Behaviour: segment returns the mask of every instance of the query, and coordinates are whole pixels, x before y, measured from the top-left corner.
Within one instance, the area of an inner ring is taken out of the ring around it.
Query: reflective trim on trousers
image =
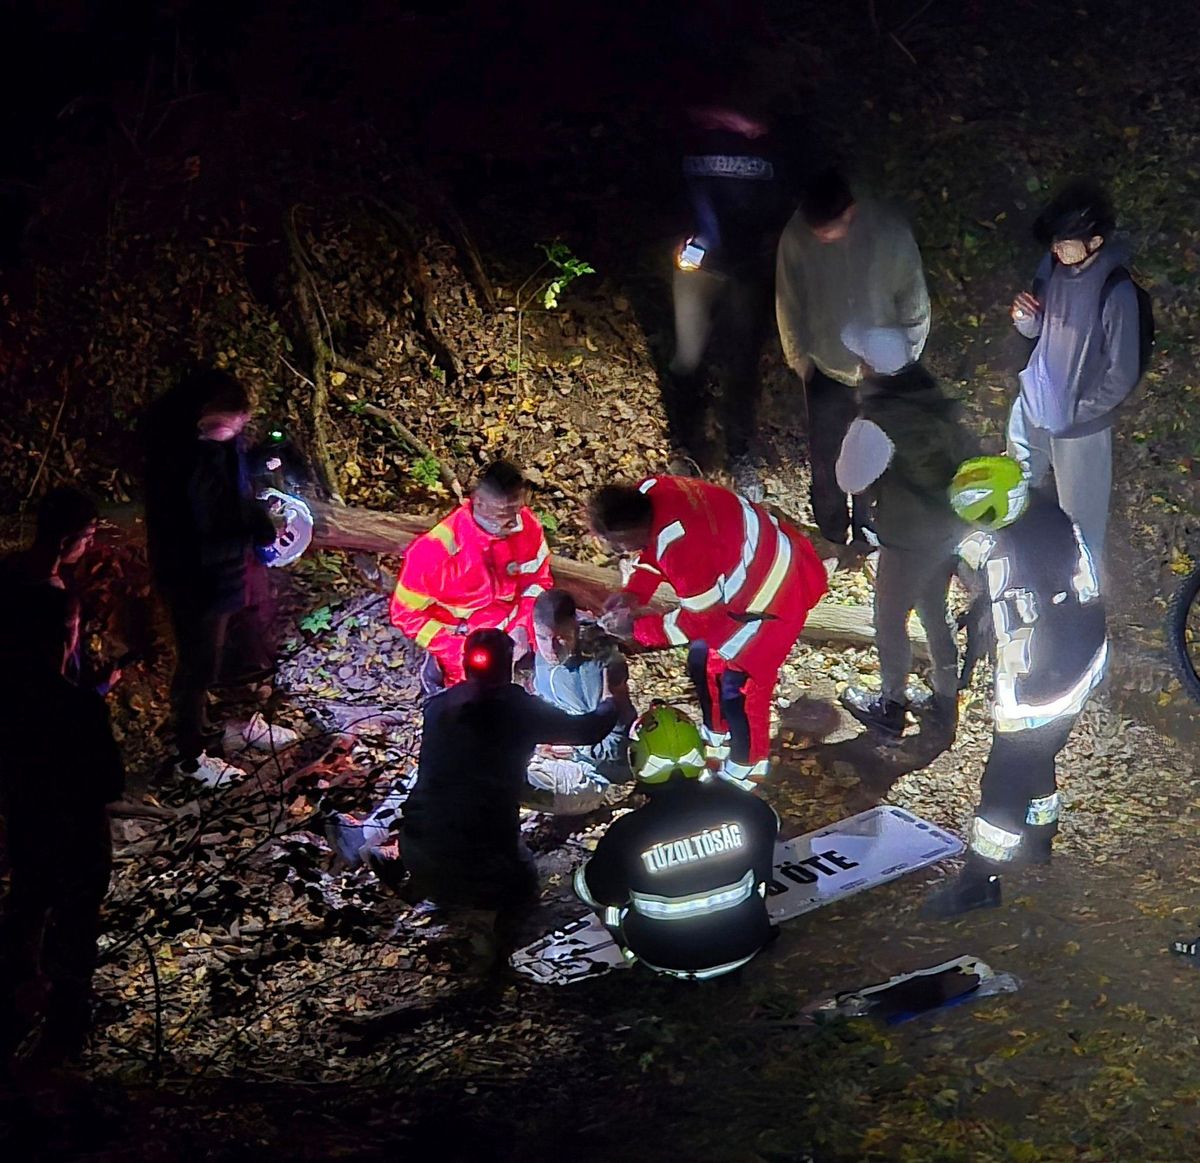
[[[668,921],[686,919],[709,914],[737,906],[752,896],[756,886],[753,869],[746,872],[738,882],[722,886],[711,891],[671,897],[632,891],[630,897],[633,909],[647,918]]]
[[[1102,679],[1106,668],[1109,644],[1105,640],[1081,676],[1067,691],[1055,698],[1042,703],[1023,703],[1015,698],[1015,675],[996,672],[996,699],[994,707],[994,723],[996,731],[1008,733],[1035,729],[1059,719],[1079,714],[1093,689]]]
[[[677,623],[681,611],[673,610],[664,616],[662,624],[665,636],[671,645],[685,645],[689,640],[686,634],[678,628]]]
[[[728,662],[732,662],[744,647],[748,645],[757,633],[763,624],[763,619],[757,619],[744,625],[719,648],[718,654]]]
[[[765,780],[769,772],[769,759],[763,759],[751,764],[741,764],[727,758],[718,773],[721,778],[746,790],[754,790],[757,784]]]
[[[701,734],[705,742],[705,750],[707,759],[725,760],[730,756],[730,732],[717,732],[705,726],[701,726]]]
[[[1026,816],[1026,824],[1032,826],[1045,826],[1056,823],[1060,817],[1061,800],[1057,791],[1049,796],[1031,799],[1028,806]]]
[[[586,863],[576,869],[573,878],[573,887],[576,894],[583,902],[594,909],[598,910],[602,907],[594,898],[587,887],[586,876]]]
[[[642,963],[654,971],[665,975],[686,980],[704,980],[719,976],[737,969],[751,961],[758,951],[731,962],[701,970],[690,971],[662,968],[642,959]]]
[[[1015,857],[1022,838],[1020,832],[1011,832],[992,824],[979,815],[973,820],[969,844],[970,850],[985,859],[997,862],[1011,862]]]

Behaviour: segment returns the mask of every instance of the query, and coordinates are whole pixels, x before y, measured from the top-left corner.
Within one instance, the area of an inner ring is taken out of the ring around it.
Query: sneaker
[[[903,704],[884,698],[881,693],[869,691],[859,687],[848,687],[842,692],[839,701],[852,716],[870,730],[887,737],[898,738],[902,735],[905,727],[905,709]]]
[[[980,871],[964,871],[955,879],[930,895],[923,904],[921,914],[928,919],[948,919],[973,910],[998,907],[1002,902],[1002,889],[999,875]]]
[[[182,760],[176,766],[176,774],[195,781],[207,788],[214,789],[230,785],[243,777],[245,773],[240,768],[206,752],[202,752],[196,759]]]
[[[243,737],[248,747],[254,750],[269,752],[282,750],[295,744],[299,739],[299,734],[295,731],[279,725],[268,723],[262,712],[256,712],[242,731]]]

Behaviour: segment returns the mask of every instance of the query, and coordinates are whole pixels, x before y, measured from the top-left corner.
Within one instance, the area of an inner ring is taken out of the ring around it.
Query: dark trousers
[[[96,964],[100,909],[108,889],[112,865],[112,846],[108,812],[103,806],[81,809],[67,805],[58,813],[41,808],[9,809],[7,816],[7,840],[12,878],[0,930],[0,1048],[11,1050],[24,1033],[17,993],[44,976],[50,986],[45,1011],[45,1037],[52,1047],[74,1054],[81,1048],[90,1024],[91,984]],[[46,855],[47,828],[54,830],[53,854]]]
[[[176,647],[176,665],[170,688],[170,698],[175,724],[176,744],[180,760],[194,759],[202,752],[215,731],[207,712],[207,695],[219,675],[231,611],[199,600],[193,595],[167,590],[163,595],[169,611]]]
[[[982,777],[980,803],[976,814],[1006,831],[1023,835],[1022,849],[1028,849],[1032,845],[1047,846],[1057,831],[1057,824],[1031,825],[1027,819],[1031,802],[1052,796],[1056,791],[1056,757],[1065,746],[1077,719],[1074,714],[1040,727],[1016,732],[994,732],[992,746]]]
[[[701,365],[715,327],[719,322],[730,353],[727,379],[721,391],[719,419],[724,435],[727,455],[732,458],[745,455],[756,432],[762,389],[758,358],[774,318],[773,278],[769,271],[732,275],[715,275],[704,271],[675,271],[673,280],[676,338],[675,352],[669,370],[670,380],[664,401],[673,439],[694,453],[703,442],[705,406]]]
[[[729,735],[729,756],[739,763],[748,763],[750,755],[751,731],[747,714],[744,688],[749,677],[746,673],[735,669],[727,669],[722,672],[714,690],[710,678],[708,666],[710,652],[706,641],[696,641],[689,646],[686,663],[687,671],[694,687],[704,724],[709,730],[713,730],[716,719],[713,711],[718,709]],[[720,706],[714,706],[714,693]]]
[[[510,858],[499,854],[479,854],[469,857],[438,850],[436,846],[404,832],[401,838],[402,857],[418,893],[443,907],[499,911],[504,913],[519,912],[538,899],[538,878],[533,857],[525,846],[519,842]]]
[[[851,510],[853,506],[853,534],[859,537],[865,518],[865,504],[858,498],[851,499],[837,484],[835,465],[848,429],[858,412],[857,392],[853,388],[832,379],[815,367],[804,387],[811,469],[811,503],[815,521],[822,535],[835,544],[846,544],[851,527]]]

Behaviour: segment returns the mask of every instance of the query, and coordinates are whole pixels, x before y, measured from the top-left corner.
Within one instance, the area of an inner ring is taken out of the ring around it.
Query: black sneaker
[[[879,693],[856,687],[848,687],[841,693],[840,702],[853,717],[869,729],[890,738],[899,738],[903,733],[905,725],[905,707],[900,703],[886,699]]]
[[[921,910],[922,916],[929,919],[949,919],[973,910],[998,907],[1002,902],[1002,889],[999,874],[974,871],[964,871],[954,880],[937,890],[926,899]]]

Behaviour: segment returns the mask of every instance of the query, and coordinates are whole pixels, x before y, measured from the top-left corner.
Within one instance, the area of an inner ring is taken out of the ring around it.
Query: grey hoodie
[[[1059,264],[1047,253],[1033,280],[1033,293],[1043,307],[1034,318],[1014,321],[1020,334],[1038,340],[1025,369],[1020,374],[1021,398],[1029,423],[1060,437],[1084,436],[1112,425],[1116,418],[1115,411],[1133,390],[1139,378],[1140,335],[1136,289],[1128,278],[1115,282],[1101,307],[1101,291],[1112,270],[1127,263],[1130,250],[1120,238],[1108,240],[1085,269]]]
[[[533,681],[533,693],[543,700],[570,714],[581,714],[593,711],[602,702],[606,663],[600,659],[574,655],[563,664],[550,664],[539,654],[535,654]],[[629,741],[629,722],[618,722],[607,736],[598,744],[576,747],[573,758],[610,782],[626,782],[632,778],[628,755]]]

